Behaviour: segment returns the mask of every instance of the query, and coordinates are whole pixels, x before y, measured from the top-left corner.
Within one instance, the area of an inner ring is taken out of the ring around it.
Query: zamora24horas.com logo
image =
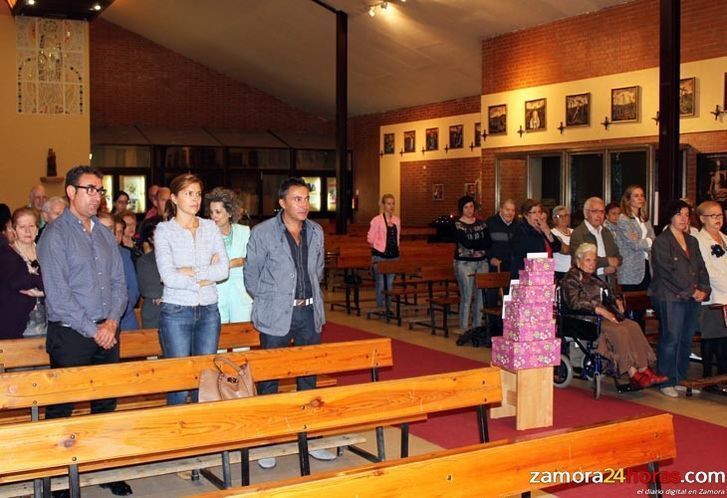
[[[627,483],[650,484],[659,481],[663,484],[727,484],[727,474],[723,471],[659,471],[651,472],[642,470],[607,468],[601,471],[531,471],[530,483],[537,484],[559,484],[572,483],[579,484],[602,483]],[[705,493],[688,493],[685,489],[685,494],[704,494],[727,495],[727,491],[723,489],[716,490],[701,490]],[[662,494],[671,494],[664,491]]]

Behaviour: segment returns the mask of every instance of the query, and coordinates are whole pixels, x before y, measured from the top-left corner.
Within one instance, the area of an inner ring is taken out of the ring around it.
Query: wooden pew
[[[452,264],[449,261],[447,264],[435,266],[423,266],[421,269],[421,280],[427,287],[428,294],[427,301],[429,305],[429,321],[414,320],[409,322],[409,330],[413,329],[414,325],[420,324],[429,327],[433,336],[437,330],[443,330],[445,338],[449,336],[448,317],[452,306],[459,305],[459,298],[456,278]],[[436,324],[436,312],[442,312],[443,317],[441,327]],[[434,295],[436,290],[439,295]],[[455,286],[451,286],[452,282]]]
[[[212,368],[215,355],[189,357],[48,370],[33,370],[0,374],[0,410],[15,409],[32,410],[34,421],[39,419],[39,407],[64,402],[78,402],[109,398],[121,398],[132,395],[137,396],[197,388],[200,372],[206,368]],[[255,380],[290,379],[300,376],[328,374],[371,369],[373,381],[377,378],[379,368],[393,366],[391,339],[385,338],[367,340],[334,343],[320,345],[229,353],[225,356],[238,365],[248,361]],[[378,455],[367,455],[361,450],[354,450],[373,461],[384,460],[383,429],[377,430]],[[165,405],[165,396],[159,396],[160,402]],[[408,425],[404,430],[404,436],[408,435]],[[224,475],[229,476],[229,465]]]
[[[0,340],[0,373],[13,368],[21,368],[49,366],[50,361],[45,349],[46,337],[29,338],[6,340]],[[159,342],[157,329],[144,329],[133,331],[125,331],[120,334],[120,356],[122,360],[140,359],[162,355],[161,346]],[[256,347],[260,345],[259,334],[250,322],[222,324],[218,348],[229,350],[242,347]]]
[[[49,367],[49,358],[45,350],[45,337],[0,341],[0,365],[10,368]],[[121,332],[121,360],[138,360],[150,357],[159,357],[162,353],[156,328]],[[238,348],[259,346],[259,334],[250,322],[222,324],[219,342],[219,349],[229,351]],[[117,410],[125,410],[166,405],[166,395],[147,395],[143,393],[124,395],[130,397],[119,400]],[[0,424],[25,421],[29,420],[29,415],[26,410],[17,411],[0,403]],[[317,380],[318,387],[329,387],[336,384],[336,380],[326,375],[321,375]],[[296,387],[294,380],[284,379],[280,386],[281,391],[293,391]],[[74,414],[86,414],[91,412],[87,402],[83,402],[74,408]],[[52,403],[39,403],[38,407],[47,405]],[[0,368],[0,377],[4,371]],[[157,393],[166,393],[162,390]]]
[[[381,498],[402,496],[404,488],[407,496],[427,497],[460,496],[496,497],[520,494],[555,486],[542,472],[559,472],[562,477],[567,474],[583,476],[585,472],[601,472],[604,479],[625,476],[625,469],[647,464],[650,473],[659,472],[659,462],[676,457],[676,448],[672,415],[662,414],[653,416],[616,421],[518,441],[502,441],[437,452],[368,466],[234,489],[196,495],[200,498],[240,497],[276,497],[317,498],[321,496],[331,496],[339,498]],[[650,485],[652,496],[661,496],[661,483],[656,479]]]
[[[338,434],[384,425],[388,425],[442,411],[476,407],[481,441],[487,441],[486,405],[501,402],[500,371],[493,367],[420,377],[265,396],[213,403],[181,405],[120,413],[112,413],[0,426],[0,482],[14,482],[68,473],[72,496],[80,496],[80,472],[225,450],[241,449],[243,461],[247,463],[247,449],[252,446],[297,440],[304,475],[308,474],[308,437]]]

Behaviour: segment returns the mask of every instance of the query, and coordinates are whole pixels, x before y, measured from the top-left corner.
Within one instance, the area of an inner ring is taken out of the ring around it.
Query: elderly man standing
[[[36,238],[36,242],[38,241],[45,228],[50,223],[59,217],[63,212],[67,206],[66,202],[63,198],[56,196],[50,198],[43,204],[41,212],[42,228],[39,228],[37,237]]]
[[[604,201],[597,197],[591,197],[585,201],[583,210],[585,220],[572,231],[570,247],[575,248],[586,242],[597,246],[597,274],[601,276],[607,276],[615,273],[622,260],[619,250],[613,235],[604,225],[606,211]]]
[[[28,207],[34,208],[41,214],[43,206],[47,199],[47,195],[46,190],[44,186],[39,184],[35,186],[30,190],[29,197],[29,203]],[[41,218],[39,229],[43,228],[45,224],[45,220]]]
[[[310,208],[310,189],[302,178],[288,178],[282,182],[278,192],[281,210],[278,215],[253,227],[247,248],[247,258],[243,269],[246,288],[253,299],[252,322],[260,332],[260,341],[263,349],[287,347],[292,340],[296,346],[319,344],[322,327],[325,321],[323,297],[320,286],[324,268],[324,234],[320,225],[307,219]],[[316,376],[296,378],[298,391],[314,389],[316,385]],[[278,391],[278,381],[259,382],[258,390],[260,394],[272,394]],[[333,460],[336,454],[326,450],[310,450],[311,457],[323,460]],[[273,457],[257,461],[262,468],[272,468],[277,463]]]
[[[46,230],[37,247],[38,259],[43,269],[43,282],[45,287],[48,322],[46,346],[52,368],[113,363],[119,362],[119,321],[127,304],[127,293],[122,261],[112,233],[101,224],[96,216],[104,191],[101,172],[89,166],[77,166],[68,171],[65,181],[65,190],[70,205]],[[70,416],[73,408],[72,403],[47,406],[46,419]],[[116,399],[91,401],[91,414],[115,411]],[[116,482],[103,486],[110,488],[113,494],[122,495],[131,494],[131,489],[125,482]],[[53,492],[59,497],[63,492]]]

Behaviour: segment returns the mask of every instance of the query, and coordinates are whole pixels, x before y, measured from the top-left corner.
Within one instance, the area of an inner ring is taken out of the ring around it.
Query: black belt
[[[49,321],[48,324],[58,325],[62,327],[70,328],[74,328],[72,326],[64,322],[56,321]],[[108,320],[105,318],[101,319],[97,319],[91,321],[95,324],[98,325],[105,323]]]

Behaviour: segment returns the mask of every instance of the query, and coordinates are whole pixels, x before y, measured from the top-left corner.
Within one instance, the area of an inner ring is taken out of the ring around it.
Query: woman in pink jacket
[[[376,283],[376,301],[378,307],[384,307],[384,289],[392,289],[394,274],[383,275],[376,270],[378,262],[384,260],[397,260],[399,256],[399,242],[401,230],[401,220],[394,214],[395,200],[393,194],[385,194],[380,201],[384,211],[379,215],[374,217],[370,223],[370,228],[367,235],[367,240],[372,249],[372,273]],[[386,278],[386,288],[383,282]],[[389,303],[391,298],[386,298]]]

